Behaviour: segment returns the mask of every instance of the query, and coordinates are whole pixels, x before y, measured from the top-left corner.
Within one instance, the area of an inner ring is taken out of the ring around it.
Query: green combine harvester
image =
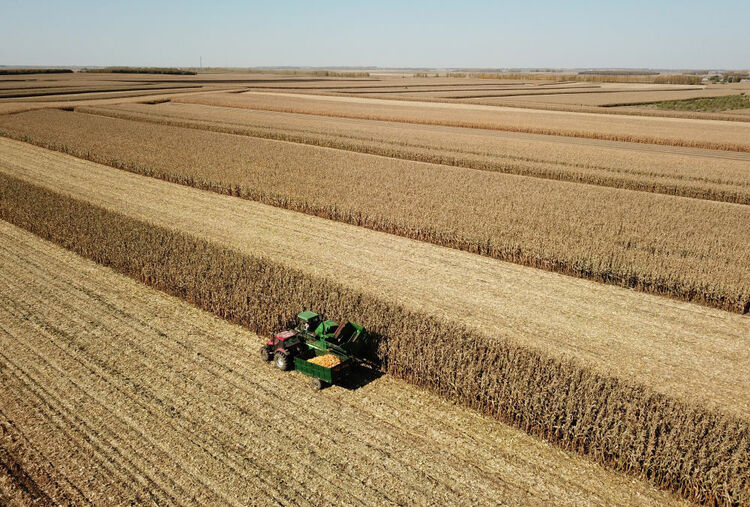
[[[273,361],[277,368],[286,371],[293,368],[312,378],[313,387],[318,390],[340,381],[351,371],[353,365],[366,347],[366,330],[361,326],[351,322],[339,323],[329,320],[324,320],[322,316],[312,311],[303,311],[297,315],[297,327],[274,334],[260,350],[261,358],[265,361]]]

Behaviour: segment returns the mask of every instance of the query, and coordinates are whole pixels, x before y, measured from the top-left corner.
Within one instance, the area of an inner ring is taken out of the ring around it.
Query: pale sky
[[[78,1],[0,0],[0,65],[59,65],[198,66],[201,55],[205,66],[368,66],[391,67],[548,67],[559,68],[592,67],[732,69],[750,69],[750,1],[633,1],[599,2],[575,0],[567,1],[450,2],[430,1],[235,1]]]

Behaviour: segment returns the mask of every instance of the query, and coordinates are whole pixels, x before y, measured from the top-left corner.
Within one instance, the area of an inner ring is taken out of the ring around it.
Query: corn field
[[[533,115],[523,112],[498,110],[492,107],[473,104],[406,104],[401,101],[354,97],[331,97],[311,99],[301,96],[280,96],[268,93],[225,94],[227,93],[174,98],[174,102],[274,111],[343,118],[458,127],[625,142],[688,147],[731,151],[750,152],[749,126],[742,122],[735,122],[731,125],[714,124],[709,130],[693,123],[680,124],[670,119],[640,118],[617,115],[572,115],[538,111]]]
[[[198,105],[165,103],[156,105],[133,104],[114,107],[78,107],[74,111],[109,117],[297,143],[422,162],[627,189],[750,205],[750,176],[746,170],[750,157],[738,153],[735,159],[720,157],[693,157],[659,148],[650,153],[626,151],[605,146],[593,147],[571,143],[546,143],[542,140],[508,138],[466,133],[457,128],[445,133],[400,124],[356,125],[333,118],[324,118],[314,122],[303,115],[226,108],[217,113],[216,108]]]
[[[294,309],[315,307],[328,315],[345,315],[369,328],[376,340],[371,353],[382,370],[474,408],[610,466],[646,478],[693,501],[722,504],[750,503],[750,429],[748,422],[655,393],[648,388],[598,374],[575,361],[549,357],[545,353],[505,340],[490,340],[463,327],[342,286],[328,279],[309,275],[265,257],[251,257],[192,236],[142,222],[0,174],[0,217],[77,253],[260,333],[279,329],[294,317]]]
[[[55,111],[23,113],[3,118],[0,128],[18,139],[133,172],[424,241],[525,265],[744,313],[750,308],[749,254],[748,236],[736,232],[750,227],[750,212],[745,206],[637,192],[392,159],[363,154],[204,131]],[[308,192],[310,181],[316,182],[316,192]]]

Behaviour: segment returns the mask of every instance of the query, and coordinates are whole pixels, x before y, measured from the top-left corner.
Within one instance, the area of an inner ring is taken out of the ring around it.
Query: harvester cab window
[[[301,331],[313,332],[317,324],[317,318],[313,317],[308,319],[300,318],[298,326],[298,330]]]

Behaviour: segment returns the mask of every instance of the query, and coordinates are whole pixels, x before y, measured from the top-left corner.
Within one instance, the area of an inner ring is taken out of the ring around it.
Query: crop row
[[[750,126],[742,122],[725,123],[715,122],[709,128],[702,122],[664,118],[643,118],[620,115],[583,114],[545,111],[517,111],[472,104],[407,103],[402,101],[348,97],[298,95],[274,93],[218,93],[174,98],[175,102],[264,110],[346,118],[460,127],[616,141],[746,152],[750,152]]]
[[[601,82],[612,83],[643,83],[666,84],[690,84],[697,85],[702,83],[702,76],[696,75],[674,74],[662,74],[649,72],[627,71],[588,71],[575,74],[549,73],[469,73],[467,77],[475,77],[483,79],[542,80],[565,81]]]
[[[729,89],[689,90],[654,90],[644,89],[642,90],[609,90],[597,92],[584,91],[576,93],[534,96],[516,96],[521,100],[526,100],[536,102],[610,107],[614,106],[641,105],[666,100],[672,100],[719,97],[738,93],[737,90]],[[488,94],[474,98],[504,98],[501,96]],[[517,99],[507,96],[508,100],[515,100]],[[717,112],[722,110],[717,108]]]
[[[235,196],[534,267],[701,303],[741,313],[750,307],[749,237],[741,232],[750,228],[750,208],[746,206],[637,192],[392,159],[318,147],[60,111],[38,111],[7,116],[0,125],[9,136],[100,163],[154,177]]]
[[[554,142],[470,129],[448,128],[437,130],[430,127],[382,122],[355,122],[334,118],[320,118],[313,120],[307,115],[215,107],[190,104],[163,103],[154,105],[134,104],[92,107],[77,107],[75,111],[117,118],[314,145],[408,160],[597,185],[720,201],[750,204],[750,173],[747,169],[750,158],[738,153],[734,159],[663,152],[671,148],[659,147],[650,152],[609,146],[605,142],[599,146]]]
[[[631,472],[697,501],[721,503],[750,502],[750,429],[745,421],[681,403],[672,398],[598,374],[574,361],[559,359],[508,340],[490,340],[459,325],[415,311],[276,262],[268,257],[253,257],[174,230],[158,227],[0,174],[0,217],[73,251],[263,334],[289,323],[297,308],[317,308],[329,315],[346,315],[371,329],[377,341],[371,352],[382,370],[484,412],[619,470]]]
[[[534,84],[510,81],[504,84],[488,84],[482,87],[472,82],[462,85],[458,83],[429,86],[421,84],[393,85],[347,86],[323,86],[313,83],[306,86],[302,83],[276,83],[262,86],[254,85],[248,87],[251,91],[274,92],[285,91],[297,94],[361,97],[411,102],[454,104],[475,104],[551,111],[589,113],[609,115],[698,119],[745,122],[750,121],[750,116],[739,111],[709,112],[660,110],[652,108],[642,108],[618,107],[633,102],[641,103],[681,96],[715,96],[738,93],[739,89],[690,89],[680,92],[667,89],[646,88],[636,90],[619,87],[601,90],[602,85],[570,84]],[[474,92],[505,92],[519,89],[520,94],[490,93],[478,95]],[[526,97],[522,90],[533,90],[538,92]],[[570,92],[556,94],[561,89]],[[471,95],[483,98],[467,98]]]
[[[427,104],[462,105],[477,105],[556,112],[589,113],[605,117],[609,116],[636,117],[649,117],[708,120],[739,122],[750,122],[750,117],[745,110],[714,112],[664,110],[634,106],[630,103],[624,104],[608,102],[604,105],[586,104],[571,100],[564,100],[565,95],[558,97],[551,97],[547,100],[541,101],[536,97],[523,96],[495,97],[490,97],[466,99],[443,98],[425,95],[414,96],[394,94],[384,97],[379,94],[364,94],[360,96],[364,98],[383,99],[413,103],[415,101],[423,102]],[[344,91],[334,90],[321,92],[317,91],[310,91],[306,92],[294,90],[294,93],[339,96],[352,96]],[[658,140],[655,144],[684,146],[678,141]],[[262,91],[273,92],[281,90],[281,88],[266,88]],[[599,102],[596,98],[584,102]],[[461,125],[473,128],[472,124]],[[595,94],[594,97],[602,98]]]

